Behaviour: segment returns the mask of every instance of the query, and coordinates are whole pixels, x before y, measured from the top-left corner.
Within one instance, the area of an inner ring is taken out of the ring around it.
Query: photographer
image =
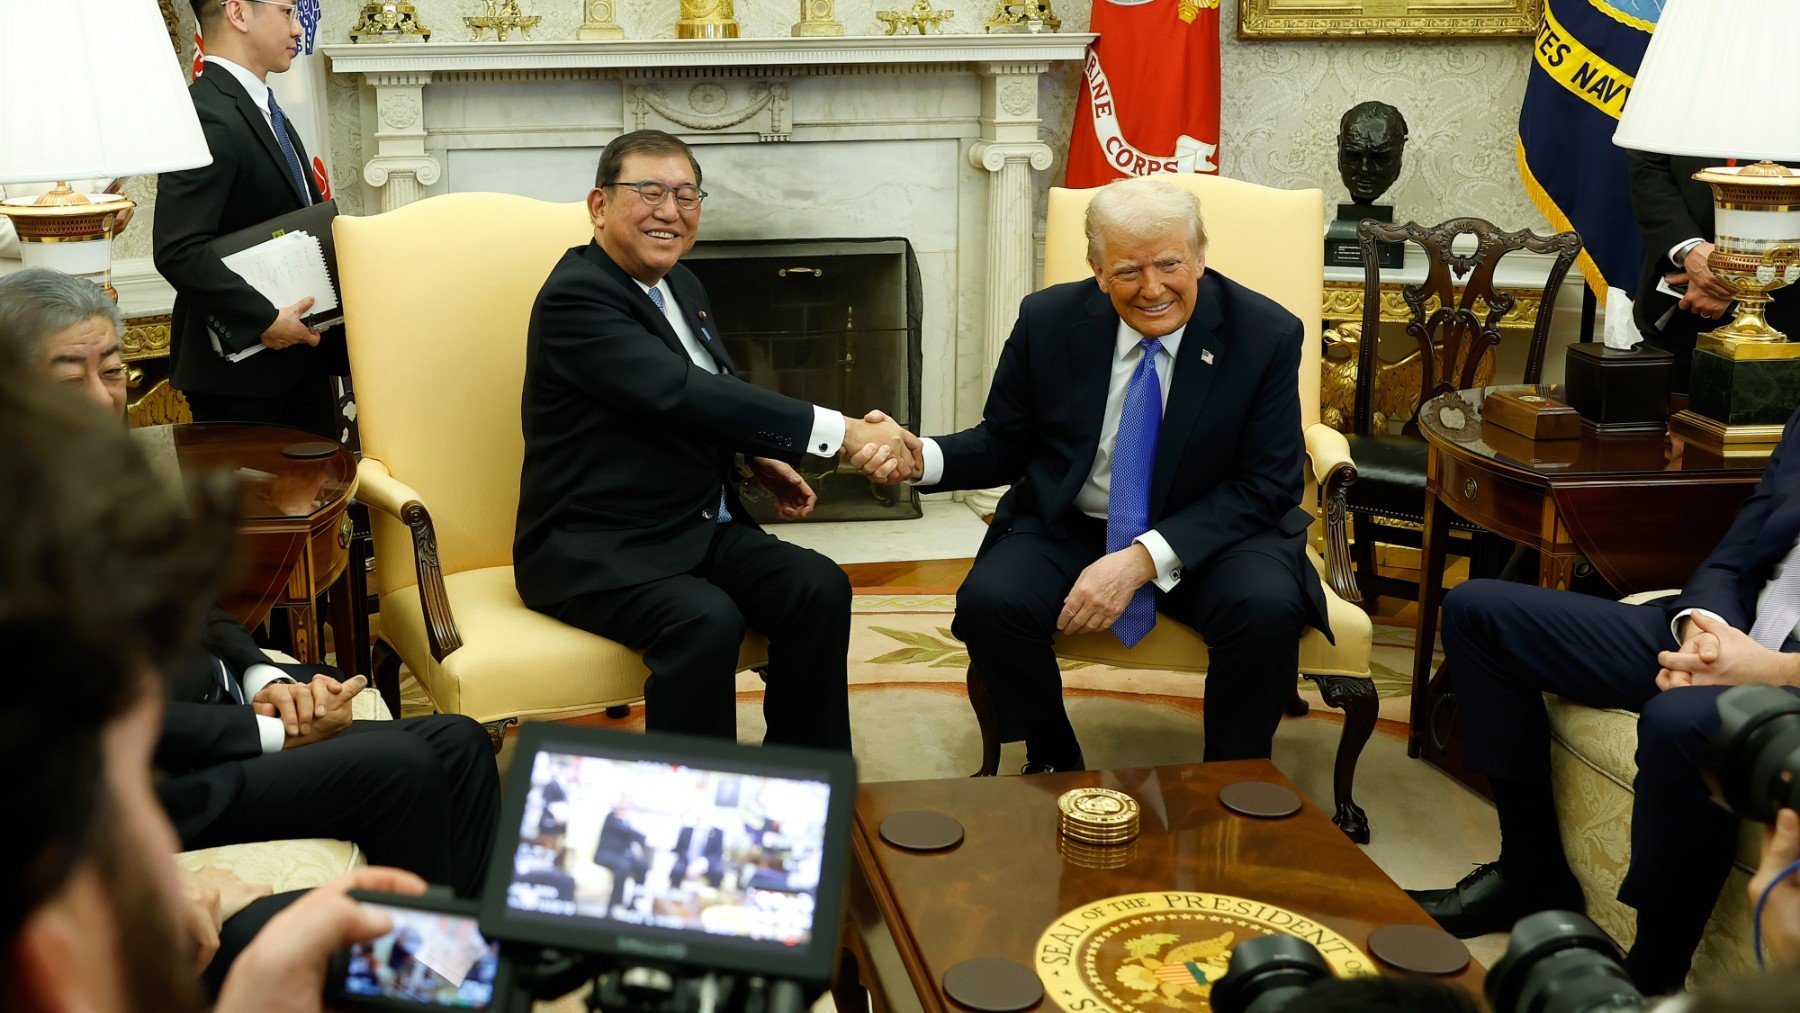
[[[160,728],[163,692],[158,673],[195,632],[200,609],[214,591],[232,535],[232,489],[216,481],[196,489],[192,509],[172,498],[116,424],[55,392],[19,363],[0,360],[0,517],[0,657],[7,658],[7,690],[0,698],[0,764],[15,774],[7,809],[16,815],[0,842],[0,1010],[191,1010],[204,1008],[180,916],[184,906],[172,856],[177,841],[150,782],[151,758]],[[386,919],[366,913],[343,895],[352,885],[417,894],[425,884],[398,870],[366,869],[306,896],[272,921],[227,977],[219,1010],[317,1010],[326,957],[336,948],[386,931]]]

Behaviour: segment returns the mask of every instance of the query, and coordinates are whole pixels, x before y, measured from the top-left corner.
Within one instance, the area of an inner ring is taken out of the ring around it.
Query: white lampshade
[[[1800,3],[1792,0],[1666,0],[1613,138],[1616,146],[1678,155],[1800,161]]]
[[[0,183],[44,182],[152,173],[209,164],[211,157],[187,89],[181,63],[155,3],[145,0],[0,0]]]

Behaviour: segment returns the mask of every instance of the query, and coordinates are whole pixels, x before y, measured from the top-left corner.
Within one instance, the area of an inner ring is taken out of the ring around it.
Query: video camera
[[[1781,808],[1800,808],[1800,697],[1768,685],[1739,685],[1722,692],[1716,701],[1721,727],[1708,741],[1703,772],[1716,800],[1744,818],[1772,824]]]
[[[522,728],[504,794],[500,836],[481,901],[358,893],[358,900],[387,908],[395,928],[381,938],[340,951],[328,973],[327,1000],[331,1004],[384,1009],[466,1009],[510,1013],[595,983],[588,1006],[613,1011],[782,1013],[803,1010],[829,986],[846,875],[856,767],[849,754],[662,734],[638,734],[543,723]]]
[[[1494,1013],[1585,1013],[1644,1010],[1650,1007],[1623,970],[1623,956],[1616,943],[1584,915],[1549,910],[1523,918],[1514,926],[1505,953],[1486,977],[1485,994]],[[1277,1013],[1291,1008],[1451,1010],[1474,1010],[1473,1001],[1442,982],[1428,979],[1382,979],[1342,980],[1333,978],[1330,966],[1312,945],[1298,938],[1278,935],[1247,940],[1234,949],[1226,973],[1215,984],[1210,998],[1215,1013]],[[1330,1002],[1319,1000],[1330,990]]]

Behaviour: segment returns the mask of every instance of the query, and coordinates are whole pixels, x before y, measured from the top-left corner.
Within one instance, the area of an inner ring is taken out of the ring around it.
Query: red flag
[[[1094,0],[1090,30],[1099,34],[1086,59],[1081,105],[1075,118],[1064,184],[1070,187],[1094,187],[1118,178],[1164,172],[1217,172],[1220,96],[1218,0]]]
[[[195,48],[191,70],[191,77],[196,79],[203,74],[205,52],[202,37],[197,30],[194,37]]]

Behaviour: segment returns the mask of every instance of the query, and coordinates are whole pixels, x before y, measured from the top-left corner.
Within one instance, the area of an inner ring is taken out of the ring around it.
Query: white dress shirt
[[[1131,378],[1142,359],[1141,335],[1121,320],[1118,326],[1105,408],[1096,454],[1087,478],[1075,496],[1074,507],[1085,515],[1102,520],[1108,517],[1110,494],[1111,464],[1123,403]],[[1181,561],[1163,535],[1152,528],[1133,539],[1149,552],[1157,571],[1154,583],[1167,593],[1177,586],[1182,578]],[[1156,368],[1165,412],[1176,358],[1186,325],[1161,338],[1162,348],[1157,354]],[[933,439],[923,439],[924,471],[915,484],[929,486],[941,482],[944,464],[942,453]]]
[[[634,282],[648,294],[653,289],[661,293],[666,317],[692,362],[709,373],[720,373],[719,365],[692,330],[684,313],[680,312],[677,302],[665,279],[659,279],[655,285],[646,285],[634,278]],[[819,456],[832,457],[841,448],[845,435],[845,417],[839,412],[814,405],[814,424],[808,439],[807,450]],[[713,340],[718,340],[717,335],[708,335]]]
[[[257,664],[246,669],[240,681],[245,700],[253,701],[256,695],[269,684],[280,681],[296,682],[286,673],[273,665]],[[285,727],[279,718],[257,714],[256,717],[262,753],[280,752],[286,740]]]

